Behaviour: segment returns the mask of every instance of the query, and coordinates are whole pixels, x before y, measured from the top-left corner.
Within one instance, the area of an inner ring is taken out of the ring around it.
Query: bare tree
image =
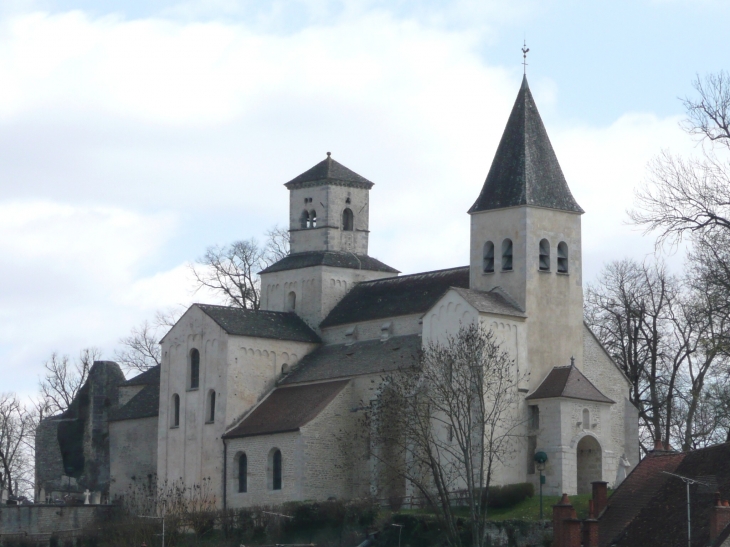
[[[289,248],[288,232],[277,225],[267,232],[267,242],[262,246],[254,239],[237,241],[227,246],[211,246],[197,262],[189,265],[195,279],[195,290],[208,289],[221,296],[226,305],[256,310],[260,308],[260,281],[258,277],[259,272],[288,254]]]
[[[645,227],[647,232],[659,230],[659,243],[669,240],[675,243],[688,233],[701,234],[730,231],[730,174],[727,160],[717,155],[717,147],[730,148],[730,75],[725,71],[694,80],[693,86],[698,94],[698,98],[687,98],[683,101],[688,117],[681,126],[703,144],[701,158],[684,159],[665,152],[651,163],[649,180],[637,193],[638,208],[629,213],[634,223]]]
[[[30,449],[33,440],[34,426],[32,417],[16,395],[11,393],[0,393],[0,489],[7,489],[11,495],[18,495],[20,489],[25,490],[32,486],[32,453]]]
[[[47,414],[54,414],[64,412],[69,406],[76,396],[88,377],[89,371],[94,362],[101,357],[101,350],[93,347],[83,349],[77,359],[72,361],[67,354],[62,356],[54,352],[49,360],[44,364],[45,374],[39,381],[39,389],[41,401],[36,404],[41,409]]]
[[[121,348],[115,351],[115,360],[127,371],[134,371],[143,372],[153,367],[161,364],[161,350],[159,342],[166,332],[175,324],[182,314],[181,307],[175,307],[156,312],[153,322],[145,320],[138,326],[133,328],[128,336],[120,339]]]
[[[651,449],[655,441],[668,442],[669,431],[667,425],[671,420],[672,399],[679,372],[687,355],[686,343],[675,329],[679,317],[678,300],[680,292],[680,281],[669,274],[663,264],[641,264],[631,259],[607,263],[595,284],[589,285],[586,291],[585,306],[586,320],[601,342],[631,382],[630,400],[637,407],[643,427],[642,445],[645,451]]]
[[[456,496],[465,499],[468,506],[473,546],[486,545],[485,528],[487,513],[487,494],[496,466],[507,461],[514,452],[518,426],[521,421],[517,416],[517,374],[514,362],[500,347],[493,333],[485,330],[476,323],[461,328],[458,334],[448,337],[444,343],[431,343],[424,349],[416,367],[401,369],[385,378],[372,412],[372,427],[376,437],[372,454],[391,477],[400,479],[401,484],[410,483],[435,510],[450,545],[461,545],[461,539],[453,509]]]

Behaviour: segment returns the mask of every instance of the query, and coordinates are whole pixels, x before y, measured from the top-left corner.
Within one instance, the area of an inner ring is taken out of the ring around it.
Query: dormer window
[[[563,273],[567,274],[569,270],[568,267],[568,245],[564,242],[559,242],[557,250],[557,269],[558,273]]]
[[[542,239],[539,244],[539,271],[550,271],[550,247],[548,239]]]
[[[502,244],[502,271],[512,271],[513,267],[513,245],[511,239],[505,239]]]
[[[483,273],[494,273],[494,245],[492,241],[488,241],[484,244],[483,251]]]

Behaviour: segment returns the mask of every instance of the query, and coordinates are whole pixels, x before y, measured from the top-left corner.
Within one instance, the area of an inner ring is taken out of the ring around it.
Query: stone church
[[[193,485],[207,481],[221,506],[234,507],[298,500],[384,496],[370,447],[346,451],[341,436],[355,437],[361,414],[375,396],[383,374],[415,361],[419,348],[473,321],[493,331],[515,361],[519,379],[519,410],[523,425],[518,457],[497,472],[495,483],[539,482],[533,456],[537,450],[547,453],[546,493],[587,493],[593,480],[616,481],[620,458],[635,466],[639,459],[637,411],[628,400],[629,382],[583,321],[581,209],[569,189],[525,78],[483,186],[469,212],[471,224],[469,265],[406,275],[368,255],[370,181],[329,157],[287,183],[290,205],[290,254],[261,272],[261,311],[202,304],[192,305],[162,340],[162,366],[120,384],[108,412],[107,495],[114,497],[140,480]]]

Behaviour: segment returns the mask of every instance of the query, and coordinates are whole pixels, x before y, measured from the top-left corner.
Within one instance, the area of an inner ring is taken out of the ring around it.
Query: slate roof
[[[525,398],[528,400],[533,399],[540,399],[560,397],[577,399],[607,403],[612,403],[616,402],[602,394],[574,365],[560,367],[554,367],[536,390]]]
[[[525,77],[509,118],[490,169],[480,194],[469,213],[522,205],[530,205],[580,213],[584,212],[572,196],[542,121]]]
[[[469,266],[428,272],[359,283],[338,303],[319,326],[326,327],[376,319],[427,312],[450,287],[469,288]]]
[[[370,189],[373,185],[373,183],[343,165],[332,159],[328,151],[327,158],[285,184],[288,189],[292,189],[316,186],[327,184],[331,184]]]
[[[128,380],[121,385],[124,386],[152,385],[151,384],[159,385],[160,381],[160,365],[157,365]]]
[[[201,304],[193,304],[204,312],[229,334],[236,335],[316,343],[322,342],[317,334],[300,318],[296,314],[287,312],[258,311],[232,307]]]
[[[645,482],[645,488],[650,488],[656,492],[648,497],[642,493],[642,498],[650,497],[650,500],[642,505],[636,515],[617,537],[605,540],[601,537],[601,526],[599,518],[599,537],[602,546],[615,545],[619,547],[644,547],[650,545],[670,546],[675,545],[687,545],[687,528],[686,485],[678,478],[662,476],[661,470],[656,470]],[[675,456],[680,460],[673,473],[687,477],[696,478],[710,486],[694,485],[690,487],[690,506],[692,521],[692,547],[704,547],[709,544],[709,528],[710,512],[714,504],[714,492],[719,491],[723,499],[730,499],[730,442],[705,448]],[[636,469],[643,467],[643,460]],[[657,489],[654,480],[660,483]],[[654,460],[649,460],[648,464],[654,464]],[[615,492],[621,492],[623,485]],[[608,501],[612,503],[613,495]]]
[[[111,410],[109,414],[109,421],[113,421],[130,420],[158,416],[159,412],[159,382],[156,384],[150,384],[146,386],[123,406],[117,409]]]
[[[296,431],[313,419],[338,395],[347,384],[349,380],[277,388],[235,427],[225,434],[224,438],[244,437]]]
[[[375,340],[362,341],[349,344],[341,344],[322,346],[302,358],[296,367],[281,381],[280,385],[345,378],[360,375],[392,371],[402,367],[417,364],[417,359],[421,346],[421,337],[416,334],[392,337],[385,341]]]
[[[670,477],[662,472],[674,472],[685,456],[684,453],[653,451],[640,461],[632,471],[610,497],[606,507],[599,519],[599,542],[601,547],[608,547],[636,517],[644,506],[652,499]]]
[[[260,272],[260,274],[263,274],[322,265],[341,268],[355,269],[373,271],[379,271],[397,274],[399,271],[368,255],[357,255],[353,253],[334,251],[311,251],[291,254],[287,256]]]
[[[484,291],[460,288],[454,288],[455,291],[480,312],[522,317],[526,317],[526,315],[517,302],[515,302],[509,294],[499,287],[496,287],[489,291]]]

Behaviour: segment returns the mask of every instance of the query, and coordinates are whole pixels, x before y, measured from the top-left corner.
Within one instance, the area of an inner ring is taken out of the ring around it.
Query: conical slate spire
[[[354,172],[331,158],[330,152],[327,152],[327,158],[313,167],[286,183],[285,186],[290,189],[331,184],[343,186],[351,186],[370,189],[374,184],[360,175]]]
[[[522,85],[509,118],[486,180],[479,196],[468,213],[524,205],[543,207],[579,213],[583,213],[582,209],[573,198],[557,159],[529,88],[526,77],[523,77]]]

